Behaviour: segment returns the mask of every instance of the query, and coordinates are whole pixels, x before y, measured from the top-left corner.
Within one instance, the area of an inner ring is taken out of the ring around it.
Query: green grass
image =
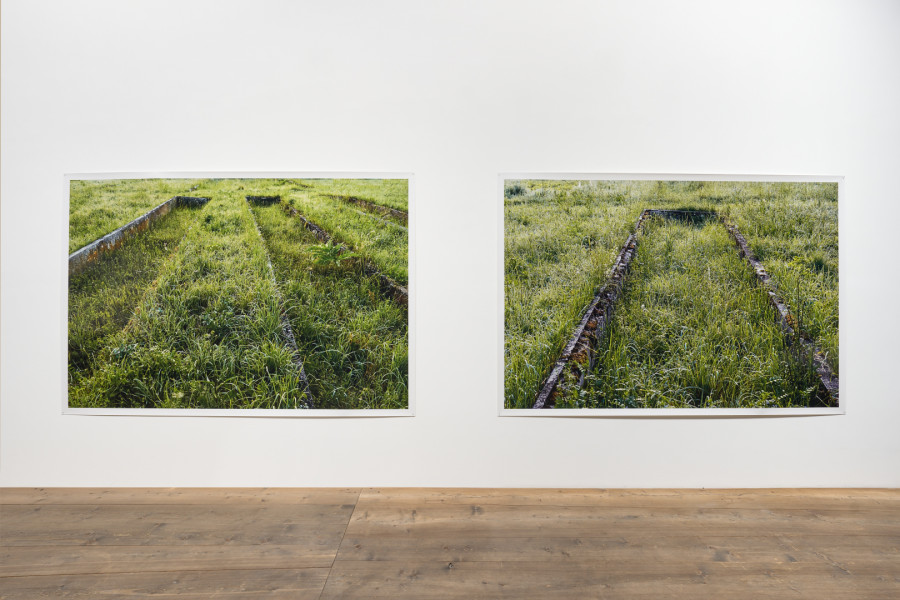
[[[317,408],[404,408],[408,406],[408,340],[406,310],[385,297],[376,278],[365,274],[363,259],[375,262],[362,242],[359,257],[322,261],[323,246],[295,219],[283,214],[281,205],[249,208],[246,195],[281,195],[286,203],[310,189],[293,180],[222,179],[218,180],[167,182],[171,189],[198,187],[190,193],[213,198],[202,209],[177,208],[119,248],[103,255],[70,281],[69,358],[69,405],[75,407],[184,408],[304,408],[299,373],[280,326],[282,307],[290,318]],[[321,218],[338,240],[348,240],[345,231],[358,231],[360,240],[376,239],[379,231],[362,236],[364,228],[397,230],[366,215],[353,214],[351,223]],[[98,182],[103,205],[125,211],[128,203],[116,201],[115,184]],[[148,184],[144,181],[117,181],[125,198],[132,198]],[[331,205],[315,192],[310,203],[323,218]],[[405,231],[401,244],[391,232],[404,267],[407,253]]]
[[[511,181],[506,184],[505,219],[505,369],[506,407],[527,408],[533,404],[537,391],[567,341],[583,310],[602,282],[643,208],[679,208],[717,210],[738,226],[794,309],[803,311],[805,332],[824,348],[834,369],[838,367],[838,311],[837,184],[728,182],[580,181]]]
[[[329,233],[336,241],[347,245],[387,276],[404,285],[408,284],[408,230],[360,210],[352,205],[328,196],[346,190],[380,190],[377,180],[317,180],[263,179],[232,180],[242,193],[248,195],[280,195],[283,203],[291,205],[306,217]],[[406,180],[386,180],[385,188],[393,194],[406,189]]]
[[[170,213],[141,235],[129,238],[116,250],[102,255],[93,264],[69,279],[69,297],[68,346],[70,385],[79,386],[81,381],[93,372],[93,364],[106,345],[127,323],[139,302],[157,276],[165,260],[173,254],[191,223],[203,209],[178,209]]]
[[[303,405],[299,374],[281,332],[279,294],[270,275],[267,255],[237,181],[205,182],[195,193],[214,197],[203,210],[203,218],[190,230],[173,258],[165,264],[157,281],[126,327],[101,351],[92,374],[69,389],[69,406],[92,407],[102,406],[168,408],[297,408]]]
[[[557,407],[619,408],[770,407],[814,405],[818,379],[809,363],[795,356],[774,319],[774,311],[750,267],[739,256],[730,235],[718,220],[712,219],[693,224],[654,217],[645,222],[624,291],[609,327],[598,345],[597,366],[580,395],[570,388],[571,393],[557,398]]]
[[[70,184],[69,254],[77,250],[122,226],[176,195],[186,195],[198,181],[183,179],[134,179],[130,180],[72,180]]]
[[[404,179],[307,179],[301,180],[302,184],[311,186],[317,192],[324,195],[351,196],[367,200],[373,203],[408,212],[408,181]]]
[[[317,265],[311,249],[320,245],[316,238],[295,219],[288,217],[279,205],[252,208],[270,253],[285,300],[289,318],[302,354],[317,408],[406,408],[408,404],[408,361],[407,310],[381,294],[377,278],[365,275],[360,262],[351,258],[338,264]]]
[[[597,201],[591,194],[578,191],[566,194],[542,193],[539,188],[527,196],[507,201],[505,228],[505,329],[506,333],[505,356],[506,407],[525,408],[533,404],[540,384],[561,352],[580,316],[582,309],[591,299],[599,282],[603,279],[642,208],[641,203],[609,202]]]

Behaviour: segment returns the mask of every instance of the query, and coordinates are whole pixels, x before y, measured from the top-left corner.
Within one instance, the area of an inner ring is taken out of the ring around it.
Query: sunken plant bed
[[[780,333],[789,376],[799,387],[816,388],[808,406],[839,406],[839,381],[824,352],[804,330],[801,316],[791,311],[783,294],[779,291],[737,227],[713,210],[672,209],[646,209],[641,212],[634,229],[621,248],[608,277],[584,311],[582,317],[538,393],[533,408],[551,408],[561,399],[567,407],[638,408],[641,404],[620,400],[599,406],[590,404],[592,397],[596,403],[596,389],[622,391],[615,384],[597,385],[610,370],[617,372],[632,359],[619,357],[624,351],[619,348],[606,348],[617,343],[610,334],[614,316],[629,285],[634,285],[630,271],[648,223],[653,220],[676,221],[687,228],[707,226],[711,221],[715,228],[726,231],[737,251],[745,271],[751,273],[757,296],[764,295]],[[700,260],[694,265],[676,265],[676,271],[692,268],[702,274],[703,269],[711,270],[710,263]],[[685,295],[694,303],[703,303],[702,285]],[[685,398],[704,393],[701,373],[695,389],[684,391]],[[629,331],[639,332],[628,340],[640,338],[640,330],[650,326],[640,324],[640,317]],[[677,407],[705,406],[689,399]],[[585,387],[595,387],[595,395],[583,392]],[[671,250],[676,241],[666,240],[666,249]],[[615,364],[604,364],[604,357],[612,363],[611,356],[619,361]],[[679,300],[666,297],[662,305]],[[720,374],[709,373],[706,377],[714,379]],[[643,319],[654,319],[653,314],[645,314]],[[732,270],[740,271],[739,265],[731,264]],[[656,289],[649,297],[661,293]],[[719,315],[712,317],[719,324]],[[685,236],[680,230],[676,235]]]
[[[117,249],[123,245],[128,239],[147,231],[154,223],[167,215],[173,210],[180,207],[199,208],[205,205],[211,199],[207,197],[198,197],[174,196],[131,221],[76,251],[69,256],[68,265],[70,276],[80,272],[106,253]]]

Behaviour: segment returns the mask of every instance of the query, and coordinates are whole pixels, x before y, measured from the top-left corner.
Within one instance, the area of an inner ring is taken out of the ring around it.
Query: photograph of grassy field
[[[832,182],[549,180],[506,180],[504,188],[505,333],[504,356],[505,408],[786,408],[838,406],[838,183]]]
[[[154,179],[74,180],[70,181],[68,323],[68,404],[69,408],[317,409],[408,409],[408,181],[404,179],[224,179]]]

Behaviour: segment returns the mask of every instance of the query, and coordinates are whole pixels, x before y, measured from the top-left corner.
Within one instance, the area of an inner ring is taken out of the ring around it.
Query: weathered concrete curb
[[[306,407],[311,410],[315,408],[309,382],[290,321],[284,309],[285,302],[280,290],[265,240],[252,209],[253,200],[247,196],[248,208],[266,254],[269,276],[277,295],[277,300],[279,305],[281,329],[286,345],[291,352],[293,364],[298,371],[302,391],[304,395]]]
[[[397,302],[403,305],[408,305],[408,289],[402,286],[384,274],[370,263],[366,262],[365,267],[366,274],[377,277],[379,280],[383,291]],[[306,229],[313,233],[318,240],[322,242],[326,242],[333,241],[333,237],[326,231],[322,228],[308,219],[291,206],[287,205],[283,205],[283,210],[288,216],[296,218],[303,224]],[[352,251],[352,249],[342,244],[338,244],[343,249],[347,251]]]
[[[210,198],[199,198],[183,196],[175,196],[121,227],[76,251],[69,256],[69,275],[71,276],[79,272],[102,255],[121,246],[124,241],[148,229],[152,223],[168,214],[173,209],[180,206],[203,206]]]
[[[359,206],[371,212],[376,212],[399,219],[408,225],[408,213],[394,208],[382,205],[354,196],[348,196],[331,194],[327,197]]]
[[[837,406],[839,399],[839,379],[829,365],[823,353],[811,340],[797,335],[792,325],[795,321],[787,305],[781,298],[776,287],[759,260],[755,258],[744,237],[736,227],[715,211],[696,210],[644,209],[637,221],[633,232],[628,238],[619,253],[608,278],[586,309],[583,317],[541,388],[533,405],[535,409],[549,408],[553,406],[560,379],[567,366],[571,365],[578,378],[577,386],[582,387],[584,380],[584,372],[593,368],[596,343],[601,337],[612,315],[613,309],[621,293],[623,281],[635,253],[638,235],[647,216],[659,216],[665,218],[714,218],[720,221],[729,233],[739,249],[739,253],[753,269],[758,281],[765,288],[770,302],[776,311],[778,323],[789,342],[798,337],[807,356],[811,356],[821,383],[828,393],[833,406]]]

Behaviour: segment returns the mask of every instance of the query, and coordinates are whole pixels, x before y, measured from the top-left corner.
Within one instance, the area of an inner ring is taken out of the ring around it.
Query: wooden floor
[[[443,598],[840,598],[900,598],[900,490],[527,490],[403,489],[29,489],[0,489],[0,597],[6,600],[52,598]]]

